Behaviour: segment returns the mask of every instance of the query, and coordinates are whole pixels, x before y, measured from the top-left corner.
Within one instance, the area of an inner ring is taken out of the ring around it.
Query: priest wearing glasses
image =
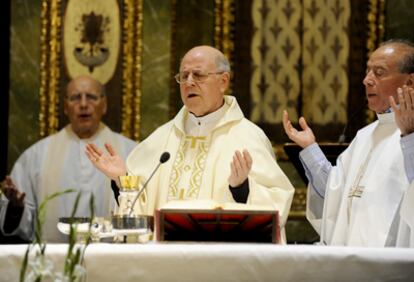
[[[108,153],[92,144],[87,147],[87,154],[92,162],[109,177],[114,180],[127,173],[141,176],[144,183],[158,162],[161,154],[166,151],[171,154],[170,160],[161,166],[149,183],[137,204],[140,214],[151,215],[165,203],[178,200],[214,200],[220,203],[235,202],[267,206],[279,211],[281,227],[285,224],[293,197],[294,189],[289,180],[277,164],[271,144],[262,130],[244,117],[235,97],[224,95],[230,83],[230,66],[228,61],[220,51],[210,46],[198,46],[188,51],[182,59],[179,72],[175,77],[180,86],[181,97],[184,105],[175,118],[160,127],[136,147],[124,163],[107,144]]]

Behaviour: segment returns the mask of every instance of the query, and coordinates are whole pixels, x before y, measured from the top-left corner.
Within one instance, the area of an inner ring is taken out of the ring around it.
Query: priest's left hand
[[[241,185],[247,178],[252,166],[252,159],[248,151],[243,149],[243,153],[237,150],[233,156],[233,160],[230,165],[231,165],[231,174],[228,179],[230,187],[237,187]]]
[[[6,176],[6,179],[2,182],[0,186],[0,190],[4,193],[5,197],[9,200],[10,205],[13,207],[24,207],[25,203],[25,198],[26,194],[24,192],[20,192],[12,180],[10,176]]]
[[[401,88],[397,88],[399,104],[399,109],[397,106],[396,102],[392,96],[389,97],[390,103],[393,110],[395,114],[395,118],[397,125],[401,131],[401,135],[404,136],[414,132],[414,89],[408,86],[404,86]]]

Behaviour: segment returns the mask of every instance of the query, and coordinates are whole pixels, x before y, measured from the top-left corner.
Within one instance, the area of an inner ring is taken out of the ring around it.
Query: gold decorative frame
[[[234,20],[234,0],[215,0],[215,38],[214,36],[215,47],[223,52],[230,62],[232,61],[232,54],[234,50],[233,30]]]
[[[57,0],[50,1],[46,0],[42,0],[41,5],[41,41],[40,70],[40,80],[39,99],[40,103],[39,120],[40,136],[43,137],[51,134],[57,131],[59,123],[58,118],[59,89],[60,69],[61,46],[60,39],[60,33],[62,22],[60,13],[61,1]]]
[[[131,137],[135,140],[139,140],[140,136],[141,112],[140,113],[141,103],[141,91],[142,51],[142,38],[143,16],[143,0],[124,0],[124,16],[123,27],[124,31],[123,42],[123,87],[122,91],[123,95],[122,99],[123,103],[122,122],[122,133],[126,136]]]
[[[43,137],[51,134],[57,131],[59,127],[59,101],[61,70],[62,42],[61,44],[62,22],[62,0],[42,0],[41,5],[41,25],[40,84],[39,95],[40,107],[39,112],[40,136]],[[123,31],[122,50],[122,133],[138,141],[140,137],[141,114],[140,112],[141,102],[141,74],[142,42],[143,8],[143,0],[122,0],[123,13],[122,26]]]
[[[216,48],[222,51],[229,61],[231,66],[233,66],[232,60],[234,49],[234,31],[233,33],[235,19],[234,12],[234,0],[215,0],[215,11],[214,43]],[[232,85],[229,86],[228,94],[231,94],[232,90]]]

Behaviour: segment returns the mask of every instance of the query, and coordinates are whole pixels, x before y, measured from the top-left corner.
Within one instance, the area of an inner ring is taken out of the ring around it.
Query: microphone
[[[159,162],[155,168],[152,173],[144,184],[142,188],[140,189],[135,197],[131,207],[129,214],[130,217],[134,209],[135,204],[140,195],[142,194],[150,180],[158,169],[160,165],[168,161],[170,157],[170,155],[168,152],[164,152],[160,157],[160,158]]]

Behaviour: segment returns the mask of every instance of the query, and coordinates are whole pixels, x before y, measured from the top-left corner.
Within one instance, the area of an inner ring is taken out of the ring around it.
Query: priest
[[[283,117],[285,131],[289,138],[303,148],[299,155],[309,180],[307,207],[307,216],[313,226],[319,232],[322,244],[333,245],[379,247],[399,245],[396,240],[403,234],[399,234],[401,202],[414,176],[414,108],[414,94],[412,89],[414,81],[414,45],[408,41],[392,40],[384,43],[372,53],[367,63],[366,75],[363,81],[369,108],[375,112],[378,119],[360,130],[349,146],[338,158],[335,167],[328,161],[315,141],[315,137],[302,116],[299,120],[300,131],[293,127],[285,110]]]
[[[197,46],[186,53],[181,62],[179,73],[174,77],[180,86],[181,99],[184,105],[175,118],[163,125],[137,146],[127,159],[126,164],[122,163],[114,152],[106,153],[92,144],[86,148],[90,160],[109,177],[114,180],[119,176],[127,173],[142,176],[142,183],[147,180],[163,152],[169,152],[171,156],[170,160],[161,166],[149,183],[143,196],[139,199],[136,209],[142,214],[153,215],[154,211],[167,202],[179,200],[214,200],[219,203],[236,202],[272,207],[280,212],[280,221],[282,229],[287,218],[293,196],[294,189],[286,176],[277,164],[271,144],[262,130],[244,117],[235,97],[224,95],[230,83],[230,63],[220,51],[210,46]]]
[[[96,80],[88,76],[79,76],[68,83],[66,90],[64,112],[68,116],[70,123],[57,133],[38,141],[24,152],[15,163],[10,176],[3,182],[2,189],[5,196],[0,202],[0,229],[5,236],[16,235],[25,240],[33,240],[35,226],[34,219],[38,205],[45,197],[56,192],[72,189],[82,192],[77,212],[76,217],[90,217],[89,196],[93,193],[95,200],[95,216],[110,216],[113,200],[113,196],[110,183],[105,176],[93,166],[84,154],[86,144],[91,143],[100,146],[109,141],[120,154],[120,157],[125,158],[135,146],[135,142],[109,129],[101,120],[107,109],[107,101],[103,85]],[[49,202],[47,207],[45,224],[43,227],[44,235],[43,239],[49,242],[62,242],[66,239],[57,229],[58,217],[70,217],[77,193],[71,193],[59,197]]]

